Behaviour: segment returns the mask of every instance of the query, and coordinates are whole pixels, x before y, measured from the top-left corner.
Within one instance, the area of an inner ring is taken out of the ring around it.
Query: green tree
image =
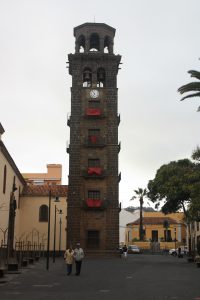
[[[192,196],[197,192],[197,188],[200,183],[200,166],[187,159],[181,159],[183,160],[173,161],[168,164],[161,166],[158,170],[154,179],[149,181],[148,186],[148,197],[156,204],[157,208],[164,199],[164,204],[162,208],[163,213],[170,213],[178,211],[180,209],[182,209],[187,217],[187,211],[186,207],[189,202],[191,202]]]
[[[195,92],[190,94],[189,94],[185,96],[181,99],[181,101],[186,99],[189,98],[196,97],[200,97],[200,72],[193,70],[191,70],[187,72],[189,73],[191,77],[195,78],[199,81],[195,81],[184,85],[179,88],[178,91],[181,95],[188,92]]]
[[[135,195],[130,199],[133,200],[138,199],[140,203],[140,218],[139,233],[139,237],[140,241],[143,241],[144,239],[143,221],[143,215],[142,215],[144,200],[144,196],[145,198],[147,194],[147,190],[146,189],[138,188],[138,190],[134,190],[134,191],[136,195]]]
[[[195,199],[200,199],[200,164],[195,163],[187,159],[181,159],[183,160],[173,161],[168,164],[161,166],[158,170],[154,179],[149,181],[148,186],[148,197],[155,203],[157,207],[164,201],[164,205],[162,207],[162,212],[166,214],[176,212],[181,209],[183,209],[185,216],[186,221],[189,225],[191,218],[190,210],[188,209],[188,205],[192,207],[194,205]],[[191,243],[189,237],[189,251],[191,251]]]

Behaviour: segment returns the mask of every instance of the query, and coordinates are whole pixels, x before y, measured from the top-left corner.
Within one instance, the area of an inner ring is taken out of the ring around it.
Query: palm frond
[[[179,93],[182,94],[186,92],[195,91],[200,91],[200,82],[193,82],[189,83],[180,87],[178,90]]]
[[[184,97],[179,100],[182,101],[188,98],[195,97],[200,97],[200,92],[192,94],[191,94]]]
[[[188,72],[191,76],[192,77],[193,77],[200,80],[200,72],[195,70],[189,70]]]

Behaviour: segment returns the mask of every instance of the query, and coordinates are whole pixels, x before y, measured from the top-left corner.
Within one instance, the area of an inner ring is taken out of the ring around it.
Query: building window
[[[41,205],[39,209],[39,222],[48,222],[48,206],[46,205]]]
[[[166,242],[168,242],[172,241],[171,232],[171,230],[164,230],[164,238]]]
[[[91,108],[100,108],[100,101],[98,100],[89,100],[88,107]]]
[[[152,230],[152,242],[158,242],[158,231],[156,230]]]
[[[88,159],[88,165],[89,169],[91,167],[99,167],[100,165],[100,159]]]
[[[89,49],[90,47],[89,51],[99,51],[100,49],[100,40],[98,34],[94,33],[90,36],[90,45]]]
[[[105,70],[103,68],[99,68],[97,71],[97,87],[103,88],[105,85],[106,78],[105,74]]]
[[[81,53],[85,52],[85,38],[82,34],[81,37],[80,35],[77,41],[77,52]]]
[[[88,192],[88,198],[91,199],[100,199],[100,191],[96,190],[91,190],[89,191]]]
[[[83,87],[91,87],[92,83],[92,73],[91,69],[87,68],[85,68],[83,72]]]
[[[4,169],[3,182],[3,191],[4,195],[6,191],[6,186],[7,172],[7,168],[5,164]]]
[[[95,249],[99,248],[99,242],[100,240],[99,235],[100,237],[99,231],[95,230],[89,230],[87,233],[87,247],[90,248]]]
[[[197,227],[197,231],[199,231],[199,222],[196,222]]]

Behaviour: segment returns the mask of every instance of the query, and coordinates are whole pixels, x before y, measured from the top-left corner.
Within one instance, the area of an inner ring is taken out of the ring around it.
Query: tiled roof
[[[175,220],[169,217],[143,217],[143,225],[163,225],[164,221],[166,221],[167,220],[169,224],[178,224],[180,223]],[[127,224],[127,226],[130,225],[138,225],[140,224],[140,220],[139,218],[135,221]]]
[[[68,186],[66,185],[50,185],[52,186],[44,185],[26,185],[24,189],[22,195],[23,196],[49,196],[50,188],[52,197],[56,196],[67,197]]]

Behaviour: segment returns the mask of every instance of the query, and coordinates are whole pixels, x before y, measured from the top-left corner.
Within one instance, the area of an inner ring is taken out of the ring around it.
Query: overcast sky
[[[176,92],[180,86],[192,80],[187,72],[191,69],[200,70],[200,17],[200,0],[126,0],[122,1],[110,0],[93,1],[87,0],[0,0],[0,120],[5,130],[3,140],[15,162],[21,172],[46,172],[46,163],[61,163],[63,167],[63,184],[67,184],[68,172],[68,155],[66,151],[66,142],[69,138],[69,127],[67,127],[67,115],[70,111],[70,96],[71,78],[66,67],[67,55],[74,52],[75,41],[73,35],[73,28],[86,22],[96,22],[105,23],[116,28],[114,53],[122,55],[122,67],[118,76],[119,100],[119,112],[121,116],[121,122],[119,128],[119,139],[122,147],[119,157],[119,168],[122,174],[122,179],[120,183],[120,201],[124,207],[135,204],[129,201],[133,194],[133,190],[139,187],[145,188],[149,180],[154,178],[157,169],[162,165],[174,160],[185,158],[190,158],[192,152],[200,142],[200,113],[195,112],[200,104],[200,99],[193,99],[180,102],[180,95]]]

